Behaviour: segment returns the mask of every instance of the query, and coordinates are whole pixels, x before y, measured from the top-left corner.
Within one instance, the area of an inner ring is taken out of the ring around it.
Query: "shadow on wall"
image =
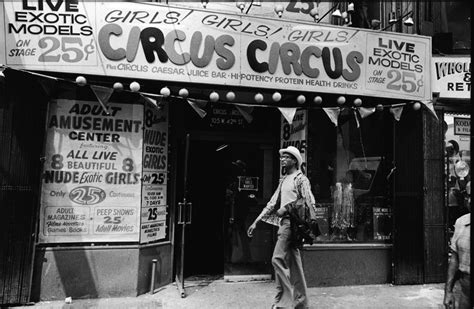
[[[91,267],[87,256],[84,251],[71,250],[63,251],[52,251],[39,249],[35,259],[35,267],[32,290],[32,301],[53,300],[61,300],[67,297],[78,298],[98,298],[99,294],[95,283],[97,278]]]

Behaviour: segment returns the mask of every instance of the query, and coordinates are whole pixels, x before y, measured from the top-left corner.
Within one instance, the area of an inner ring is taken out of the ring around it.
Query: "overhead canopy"
[[[409,100],[431,100],[431,38],[422,36],[276,19],[249,16],[151,3],[112,2],[87,0],[77,2],[73,1],[41,2],[42,8],[38,2],[7,0],[0,5],[0,14],[5,17],[0,30],[0,41],[7,45],[0,49],[0,62],[12,67],[42,71],[49,71],[156,80],[170,80],[180,82],[235,86],[393,98]]]

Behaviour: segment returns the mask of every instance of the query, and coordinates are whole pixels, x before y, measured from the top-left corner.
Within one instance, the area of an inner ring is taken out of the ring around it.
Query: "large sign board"
[[[461,56],[455,57],[434,57],[432,60],[433,65],[432,70],[432,82],[433,92],[438,92],[440,98],[470,99],[471,95],[471,61],[470,57]]]
[[[2,3],[5,19],[0,25],[0,40],[4,45],[0,50],[0,62],[12,67],[34,70],[88,74],[183,82],[214,84],[300,91],[362,95],[413,100],[431,99],[431,37],[319,24],[220,12],[187,7],[177,7],[148,2],[122,2],[66,0],[58,1],[7,0]]]
[[[47,132],[42,180],[39,241],[45,243],[72,242],[91,242],[138,241],[140,233],[140,201],[142,159],[143,113],[143,105],[109,103],[109,116],[103,111],[101,105],[97,102],[58,99],[50,103],[46,122]]]

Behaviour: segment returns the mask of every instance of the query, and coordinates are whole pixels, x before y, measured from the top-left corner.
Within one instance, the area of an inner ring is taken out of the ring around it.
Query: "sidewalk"
[[[204,280],[190,281],[186,282],[185,289],[187,294],[186,298],[181,298],[175,284],[170,284],[160,289],[153,295],[147,294],[136,297],[116,298],[85,300],[72,300],[72,304],[67,304],[63,301],[41,302],[24,308],[49,308],[53,309],[62,308],[138,308],[189,309],[235,309],[239,308],[246,309],[271,308],[274,292],[274,281],[246,282],[226,282],[222,279],[216,280]],[[386,285],[372,285],[354,286],[309,288],[309,297],[312,308],[426,308],[442,308],[443,295],[443,284],[398,286]]]

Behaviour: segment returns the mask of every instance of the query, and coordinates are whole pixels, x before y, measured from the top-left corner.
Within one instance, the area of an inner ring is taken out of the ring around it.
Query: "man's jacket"
[[[293,204],[293,207],[304,207],[308,211],[310,216],[309,220],[315,220],[316,218],[315,200],[311,190],[309,179],[299,170],[295,175],[286,175],[281,178],[278,186],[270,200],[260,214],[258,218],[263,221],[272,225],[279,226],[281,218],[277,216],[276,212],[280,207],[280,193],[283,181],[287,177],[293,177],[294,183],[297,193],[297,200],[290,204]]]

